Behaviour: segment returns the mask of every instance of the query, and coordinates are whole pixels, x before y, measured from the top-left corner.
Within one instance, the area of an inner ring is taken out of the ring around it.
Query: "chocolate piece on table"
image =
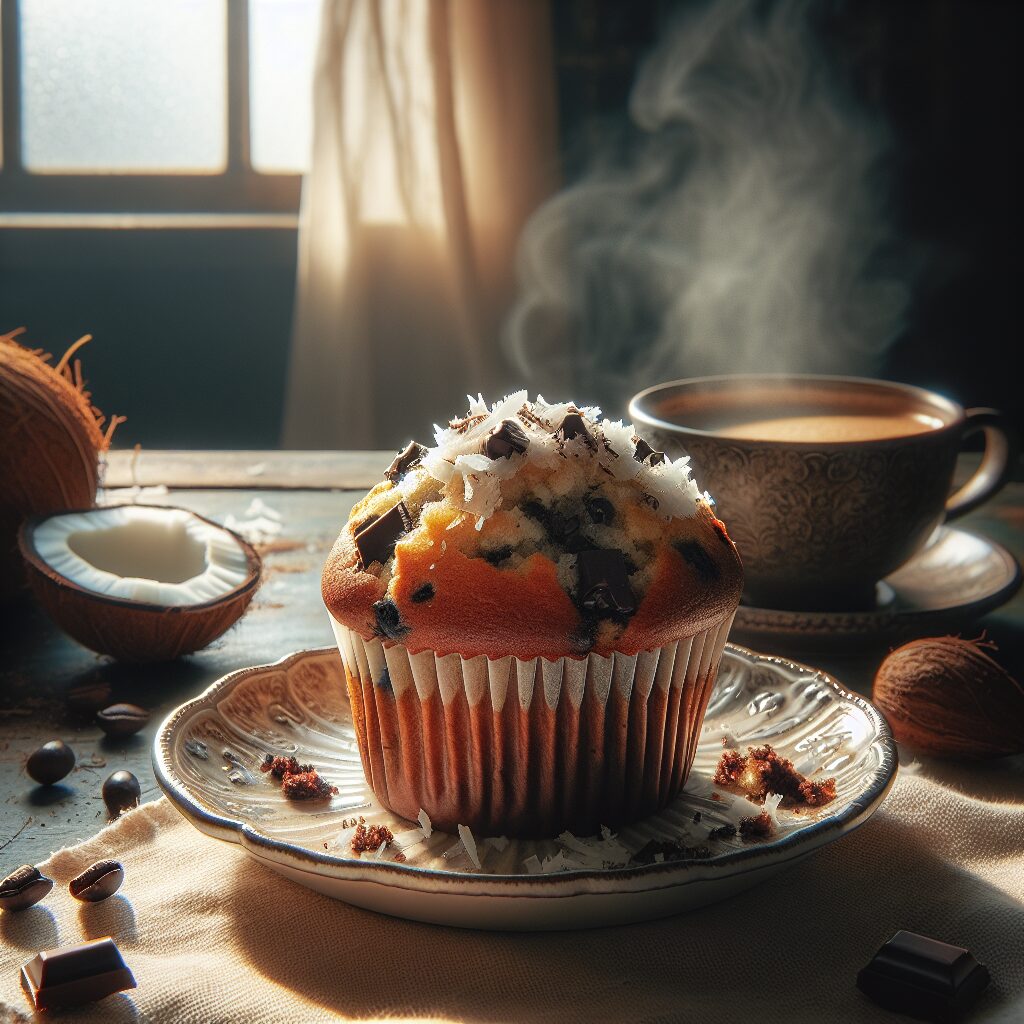
[[[410,441],[406,448],[398,453],[384,475],[386,479],[393,483],[397,483],[408,471],[420,463],[428,449],[414,441]]]
[[[399,502],[383,515],[363,525],[355,534],[354,541],[362,568],[366,568],[375,561],[383,565],[392,554],[398,539],[412,527],[412,521],[404,502]]]
[[[888,1009],[936,1022],[956,1021],[989,983],[989,973],[968,950],[908,931],[898,931],[857,975],[857,986],[874,1001]]]
[[[500,458],[510,458],[512,454],[520,454],[525,452],[529,446],[529,438],[518,422],[510,419],[506,419],[490,433],[483,443],[483,453],[489,458],[493,460]]]
[[[22,865],[0,882],[0,909],[7,911],[18,911],[26,909],[41,901],[53,887],[53,880],[43,876],[33,865]]]
[[[596,549],[581,551],[577,557],[578,599],[583,609],[600,614],[632,614],[636,607],[635,597],[629,583],[625,556],[618,550]]]
[[[596,447],[593,437],[589,431],[582,414],[574,412],[568,412],[554,434],[562,442],[581,436],[587,444],[592,448]]]
[[[117,992],[136,987],[136,982],[112,938],[106,937],[73,946],[41,951],[22,967],[22,984],[37,1011],[62,1006],[75,1006],[96,1001]]]
[[[666,463],[666,457],[665,453],[654,449],[641,437],[634,438],[635,447],[633,458],[640,463],[646,462],[650,465],[656,465]]]

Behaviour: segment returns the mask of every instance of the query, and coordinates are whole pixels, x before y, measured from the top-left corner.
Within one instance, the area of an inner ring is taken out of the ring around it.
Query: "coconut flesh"
[[[169,659],[197,650],[224,632],[242,615],[254,595],[260,576],[260,559],[254,549],[238,535],[185,509],[153,506],[122,505],[59,513],[26,522],[21,530],[20,543],[32,590],[46,611],[67,633],[94,650],[126,660],[145,661]]]
[[[154,605],[175,606],[202,604],[219,599],[242,585],[250,572],[246,553],[232,533],[182,509],[139,506],[121,506],[51,516],[36,527],[33,534],[36,553],[52,570],[81,589],[113,598]]]

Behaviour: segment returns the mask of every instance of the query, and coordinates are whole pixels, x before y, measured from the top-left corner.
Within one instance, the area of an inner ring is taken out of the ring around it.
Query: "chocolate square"
[[[577,557],[578,601],[582,609],[598,615],[630,615],[636,610],[636,601],[628,579],[628,568],[626,559],[622,552],[616,550],[594,549],[580,552]]]
[[[394,460],[384,474],[385,478],[393,483],[397,483],[407,472],[421,462],[428,449],[414,441],[410,441],[406,448],[397,454]]]
[[[117,992],[137,987],[135,980],[112,939],[106,937],[77,945],[40,952],[22,967],[22,983],[36,1010],[43,1010],[60,1006],[74,1006],[96,1001]]]
[[[498,427],[494,428],[484,442],[483,447],[483,452],[489,459],[508,458],[513,454],[523,454],[529,446],[529,439],[519,422],[507,418]]]
[[[361,566],[364,570],[375,561],[383,565],[393,553],[397,540],[412,528],[412,519],[404,502],[399,502],[384,514],[363,524],[355,535],[354,540]]]
[[[989,973],[966,948],[954,946],[910,931],[898,931],[857,975],[857,986],[877,1003],[889,1009],[929,1021],[955,1022],[989,983]]]

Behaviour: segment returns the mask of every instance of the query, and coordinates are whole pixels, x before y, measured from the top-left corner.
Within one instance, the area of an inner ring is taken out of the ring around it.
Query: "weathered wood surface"
[[[304,451],[157,451],[140,449],[137,453],[129,450],[115,450],[107,454],[104,481],[106,488],[165,486],[172,488],[366,490],[378,481],[395,455],[391,452],[367,451]]]
[[[124,767],[139,776],[146,801],[159,796],[151,768],[150,749],[154,733],[168,713],[222,675],[243,666],[271,662],[297,649],[332,644],[332,635],[320,597],[319,574],[326,555],[349,510],[390,459],[390,453],[165,453],[144,453],[142,481],[147,487],[163,484],[158,467],[166,466],[168,481],[189,480],[193,487],[140,495],[146,502],[181,505],[221,521],[230,515],[243,519],[255,497],[280,514],[283,529],[263,551],[265,574],[259,592],[244,619],[208,649],[174,663],[143,668],[117,664],[91,653],[68,638],[29,603],[0,623],[0,843],[7,843],[0,858],[3,874],[19,864],[37,862],[56,849],[91,835],[107,821],[99,789],[108,774]],[[964,522],[973,529],[998,540],[1024,558],[1024,484],[1015,484]],[[39,745],[54,737],[66,740],[78,755],[78,767],[61,785],[39,788],[24,773],[25,758]],[[129,740],[106,740],[94,722],[95,710],[115,701],[132,701],[153,711],[146,730]],[[980,622],[1008,653],[1024,650],[1024,596],[1020,596]],[[868,689],[876,661],[833,663],[816,661],[853,688]],[[124,490],[107,493],[107,500],[125,501],[133,492]],[[1024,777],[1023,757],[1004,769]],[[107,481],[130,484],[121,467]],[[264,463],[264,475],[248,475],[248,467]],[[349,482],[352,490],[334,491],[338,480]]]

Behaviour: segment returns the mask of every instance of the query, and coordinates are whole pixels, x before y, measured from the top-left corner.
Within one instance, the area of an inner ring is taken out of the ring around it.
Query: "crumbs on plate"
[[[736,750],[725,750],[720,758],[713,780],[714,784],[742,793],[752,800],[762,800],[770,794],[777,794],[782,797],[782,805],[788,807],[820,807],[836,798],[835,778],[812,781],[796,770],[792,761],[781,756],[768,744],[758,747],[749,747],[746,756]],[[748,825],[746,834],[771,834],[757,831],[764,828],[763,824]]]

